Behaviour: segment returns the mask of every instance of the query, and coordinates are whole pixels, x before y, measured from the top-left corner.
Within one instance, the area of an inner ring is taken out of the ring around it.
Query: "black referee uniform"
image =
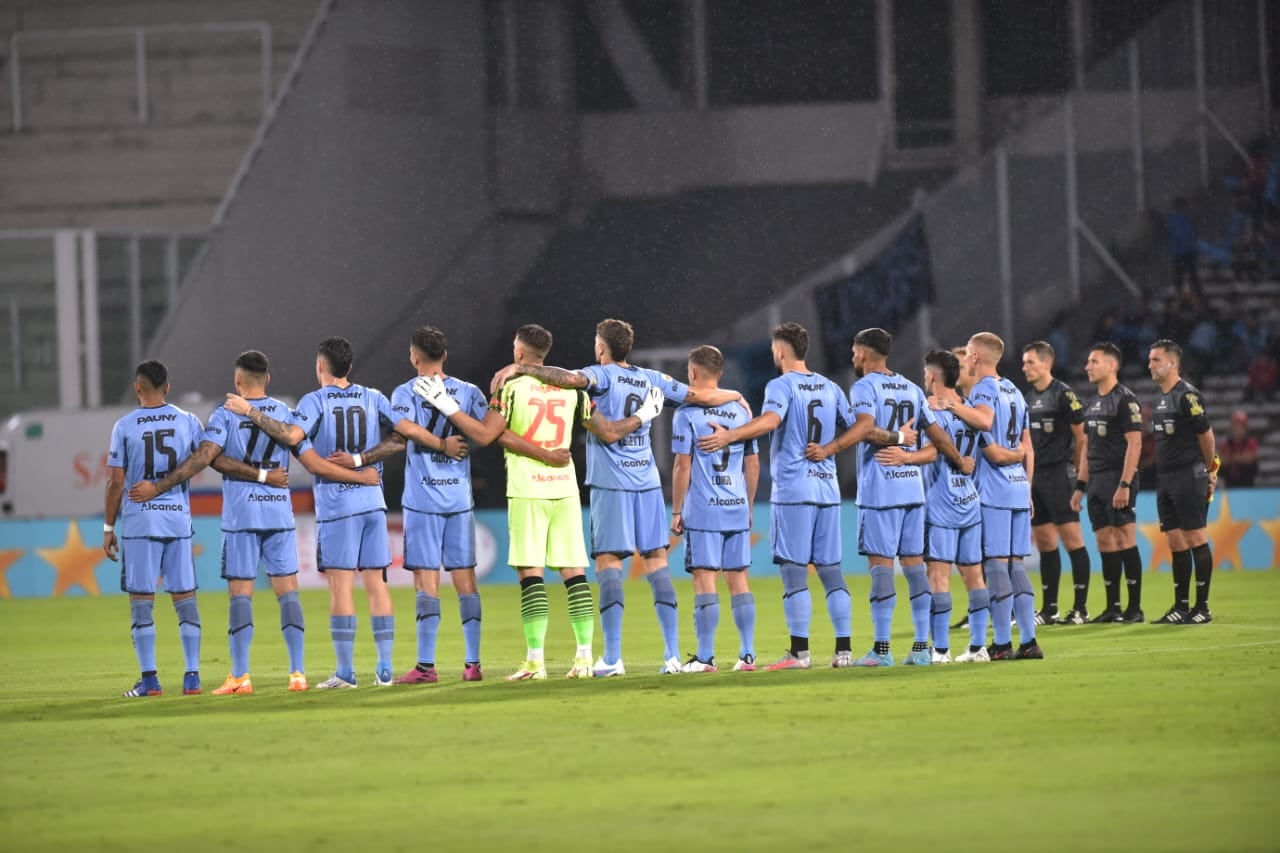
[[[1157,506],[1161,529],[1165,531],[1199,531],[1207,525],[1209,477],[1198,438],[1212,429],[1199,391],[1184,380],[1179,380],[1168,392],[1159,396],[1153,405],[1153,422],[1157,453]],[[1172,553],[1175,590],[1175,604],[1171,611],[1158,621],[1164,624],[1190,622],[1189,589],[1193,568],[1196,580],[1196,611],[1203,611],[1203,617],[1193,621],[1208,622],[1208,595],[1213,566],[1210,546],[1206,544]]]
[[[1129,482],[1129,504],[1121,508],[1112,507],[1114,493],[1121,486],[1128,433],[1142,431],[1141,407],[1135,394],[1123,384],[1117,384],[1108,394],[1097,396],[1086,405],[1084,414],[1089,478],[1086,488],[1088,516],[1094,531],[1107,527],[1122,527],[1136,523],[1136,488]],[[1141,621],[1140,594],[1142,564],[1136,546],[1124,551],[1101,553],[1102,572],[1106,589],[1106,611],[1094,620],[1104,622]],[[1129,607],[1122,618],[1120,611],[1120,579],[1123,574],[1129,589]],[[1136,478],[1136,470],[1129,473]]]
[[[1071,388],[1061,380],[1052,379],[1042,392],[1031,386],[1025,391],[1030,430],[1035,457],[1035,470],[1032,484],[1033,526],[1077,523],[1080,515],[1070,507],[1075,477],[1073,426],[1084,422],[1084,406]],[[1045,623],[1056,621],[1061,567],[1060,552],[1055,549],[1040,552],[1040,568],[1042,591],[1041,620]],[[1074,593],[1073,611],[1086,617],[1090,564],[1087,549],[1082,547],[1070,552]]]

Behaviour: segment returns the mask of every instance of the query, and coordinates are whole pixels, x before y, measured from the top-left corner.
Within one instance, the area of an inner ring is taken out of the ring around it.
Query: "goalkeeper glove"
[[[651,386],[641,406],[636,410],[635,414],[640,420],[642,425],[649,423],[661,413],[665,400],[663,393],[659,388]]]
[[[414,393],[433,407],[447,418],[460,410],[458,403],[450,396],[440,376],[420,377],[414,381],[413,386]]]

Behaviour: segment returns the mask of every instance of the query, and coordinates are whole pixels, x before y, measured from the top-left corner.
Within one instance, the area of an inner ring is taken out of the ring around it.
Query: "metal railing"
[[[1248,140],[1267,129],[1269,64],[1266,38],[1267,0],[1182,0],[1169,5],[1125,45],[1078,76],[1076,86],[958,173],[952,181],[916,206],[925,219],[935,285],[935,302],[898,333],[906,349],[899,364],[910,364],[911,348],[961,343],[974,331],[986,327],[1012,340],[1039,333],[1056,314],[1073,309],[1089,316],[1106,304],[1092,305],[1090,299],[1137,299],[1144,291],[1115,251],[1146,226],[1152,212],[1167,210],[1175,195],[1191,195],[1208,187],[1215,172],[1238,166]],[[778,318],[818,324],[812,291],[818,286],[848,275],[851,268],[880,251],[881,234],[798,283],[727,331],[730,344],[749,341]],[[891,236],[906,223],[901,220],[886,227]],[[1158,245],[1163,234],[1147,236]]]
[[[272,28],[268,22],[260,20],[179,24],[163,24],[128,27],[106,27],[27,30],[14,32],[10,38],[9,72],[12,106],[12,131],[19,132],[23,126],[23,108],[21,74],[21,45],[25,42],[114,38],[132,40],[134,47],[134,59],[137,123],[144,126],[150,121],[150,95],[147,71],[148,37],[165,34],[247,32],[257,34],[260,46],[262,105],[264,117],[272,104]]]

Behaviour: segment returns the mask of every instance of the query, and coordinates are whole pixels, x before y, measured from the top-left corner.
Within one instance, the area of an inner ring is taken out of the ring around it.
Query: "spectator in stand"
[[[1146,303],[1140,303],[1123,320],[1115,324],[1111,332],[1111,339],[1121,349],[1125,364],[1140,361],[1141,354],[1148,351],[1159,335],[1149,316],[1149,309]]]
[[[1195,324],[1201,308],[1201,299],[1193,292],[1184,292],[1171,297],[1166,303],[1162,338],[1174,340],[1187,340]]]
[[[1208,365],[1214,363],[1218,356],[1221,339],[1217,314],[1211,307],[1207,307],[1200,312],[1187,339],[1187,352],[1191,357],[1191,364],[1184,364],[1184,374],[1194,379],[1193,384],[1197,385],[1201,384]]]
[[[1258,355],[1249,366],[1245,398],[1249,401],[1271,397],[1280,383],[1280,339],[1276,339],[1268,349]]]
[[[1067,329],[1068,313],[1064,311],[1055,316],[1050,329],[1044,339],[1052,346],[1056,363],[1063,365],[1065,369],[1071,370],[1067,366],[1072,364],[1071,336]]]
[[[1197,294],[1202,293],[1198,274],[1199,252],[1199,242],[1196,228],[1188,212],[1188,203],[1186,198],[1180,196],[1174,199],[1172,211],[1169,215],[1166,222],[1173,268],[1173,283],[1175,292],[1182,292],[1184,278],[1188,281],[1190,289]]]
[[[1222,460],[1221,476],[1228,487],[1250,487],[1254,485],[1258,471],[1258,440],[1249,433],[1247,413],[1242,410],[1237,410],[1232,414],[1229,437],[1219,446],[1219,454]]]
[[[1233,324],[1232,333],[1234,339],[1244,358],[1242,367],[1247,367],[1260,355],[1267,350],[1271,340],[1270,330],[1260,319],[1256,312],[1250,311]]]
[[[1251,215],[1249,195],[1238,191],[1232,211],[1223,229],[1220,241],[1216,244],[1206,241],[1199,241],[1199,249],[1217,269],[1228,269],[1235,278],[1250,278],[1256,281],[1260,276],[1260,267],[1258,262],[1257,239]]]

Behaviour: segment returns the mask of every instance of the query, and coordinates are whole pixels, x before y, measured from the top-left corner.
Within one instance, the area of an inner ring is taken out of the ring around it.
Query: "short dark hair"
[[[1034,352],[1039,358],[1052,362],[1055,357],[1055,351],[1051,344],[1043,340],[1038,340],[1023,346],[1022,353]]]
[[[689,362],[714,374],[718,375],[723,373],[724,361],[723,355],[719,349],[710,345],[703,345],[691,349],[688,356]]]
[[[1115,359],[1118,365],[1123,365],[1123,352],[1113,343],[1105,341],[1096,343],[1090,347],[1090,352],[1101,352]]]
[[[269,369],[269,360],[264,353],[254,350],[242,352],[235,360],[235,368],[257,377],[265,376]]]
[[[548,329],[536,324],[527,324],[519,327],[516,331],[516,338],[529,349],[536,353],[538,357],[546,357],[553,345],[553,335]]]
[[[437,361],[445,356],[447,349],[447,339],[443,331],[433,326],[421,326],[412,333],[411,344],[417,351],[430,360]]]
[[[960,364],[959,359],[953,352],[943,349],[936,349],[928,352],[924,359],[924,365],[938,368],[941,372],[945,387],[952,389],[956,387],[960,374]]]
[[[332,377],[340,379],[346,377],[350,370],[353,358],[352,347],[347,339],[340,337],[330,337],[321,342],[317,350],[318,355],[325,359]]]
[[[807,330],[795,322],[785,322],[773,328],[771,332],[771,340],[784,342],[789,345],[797,359],[804,359],[807,353],[809,342]]]
[[[144,380],[155,390],[162,390],[168,381],[167,367],[160,361],[152,359],[141,362],[135,369],[135,379],[140,378]]]
[[[1151,349],[1159,348],[1163,350],[1174,358],[1174,359],[1180,365],[1182,357],[1182,348],[1175,342],[1169,339],[1160,339],[1151,344]]]
[[[861,331],[856,334],[853,341],[855,345],[868,347],[874,350],[882,356],[886,357],[890,354],[892,345],[892,335],[884,329],[873,327]]]
[[[631,325],[627,322],[615,319],[605,319],[596,326],[596,334],[605,344],[608,348],[612,359],[616,361],[624,361],[634,345],[634,331]]]

